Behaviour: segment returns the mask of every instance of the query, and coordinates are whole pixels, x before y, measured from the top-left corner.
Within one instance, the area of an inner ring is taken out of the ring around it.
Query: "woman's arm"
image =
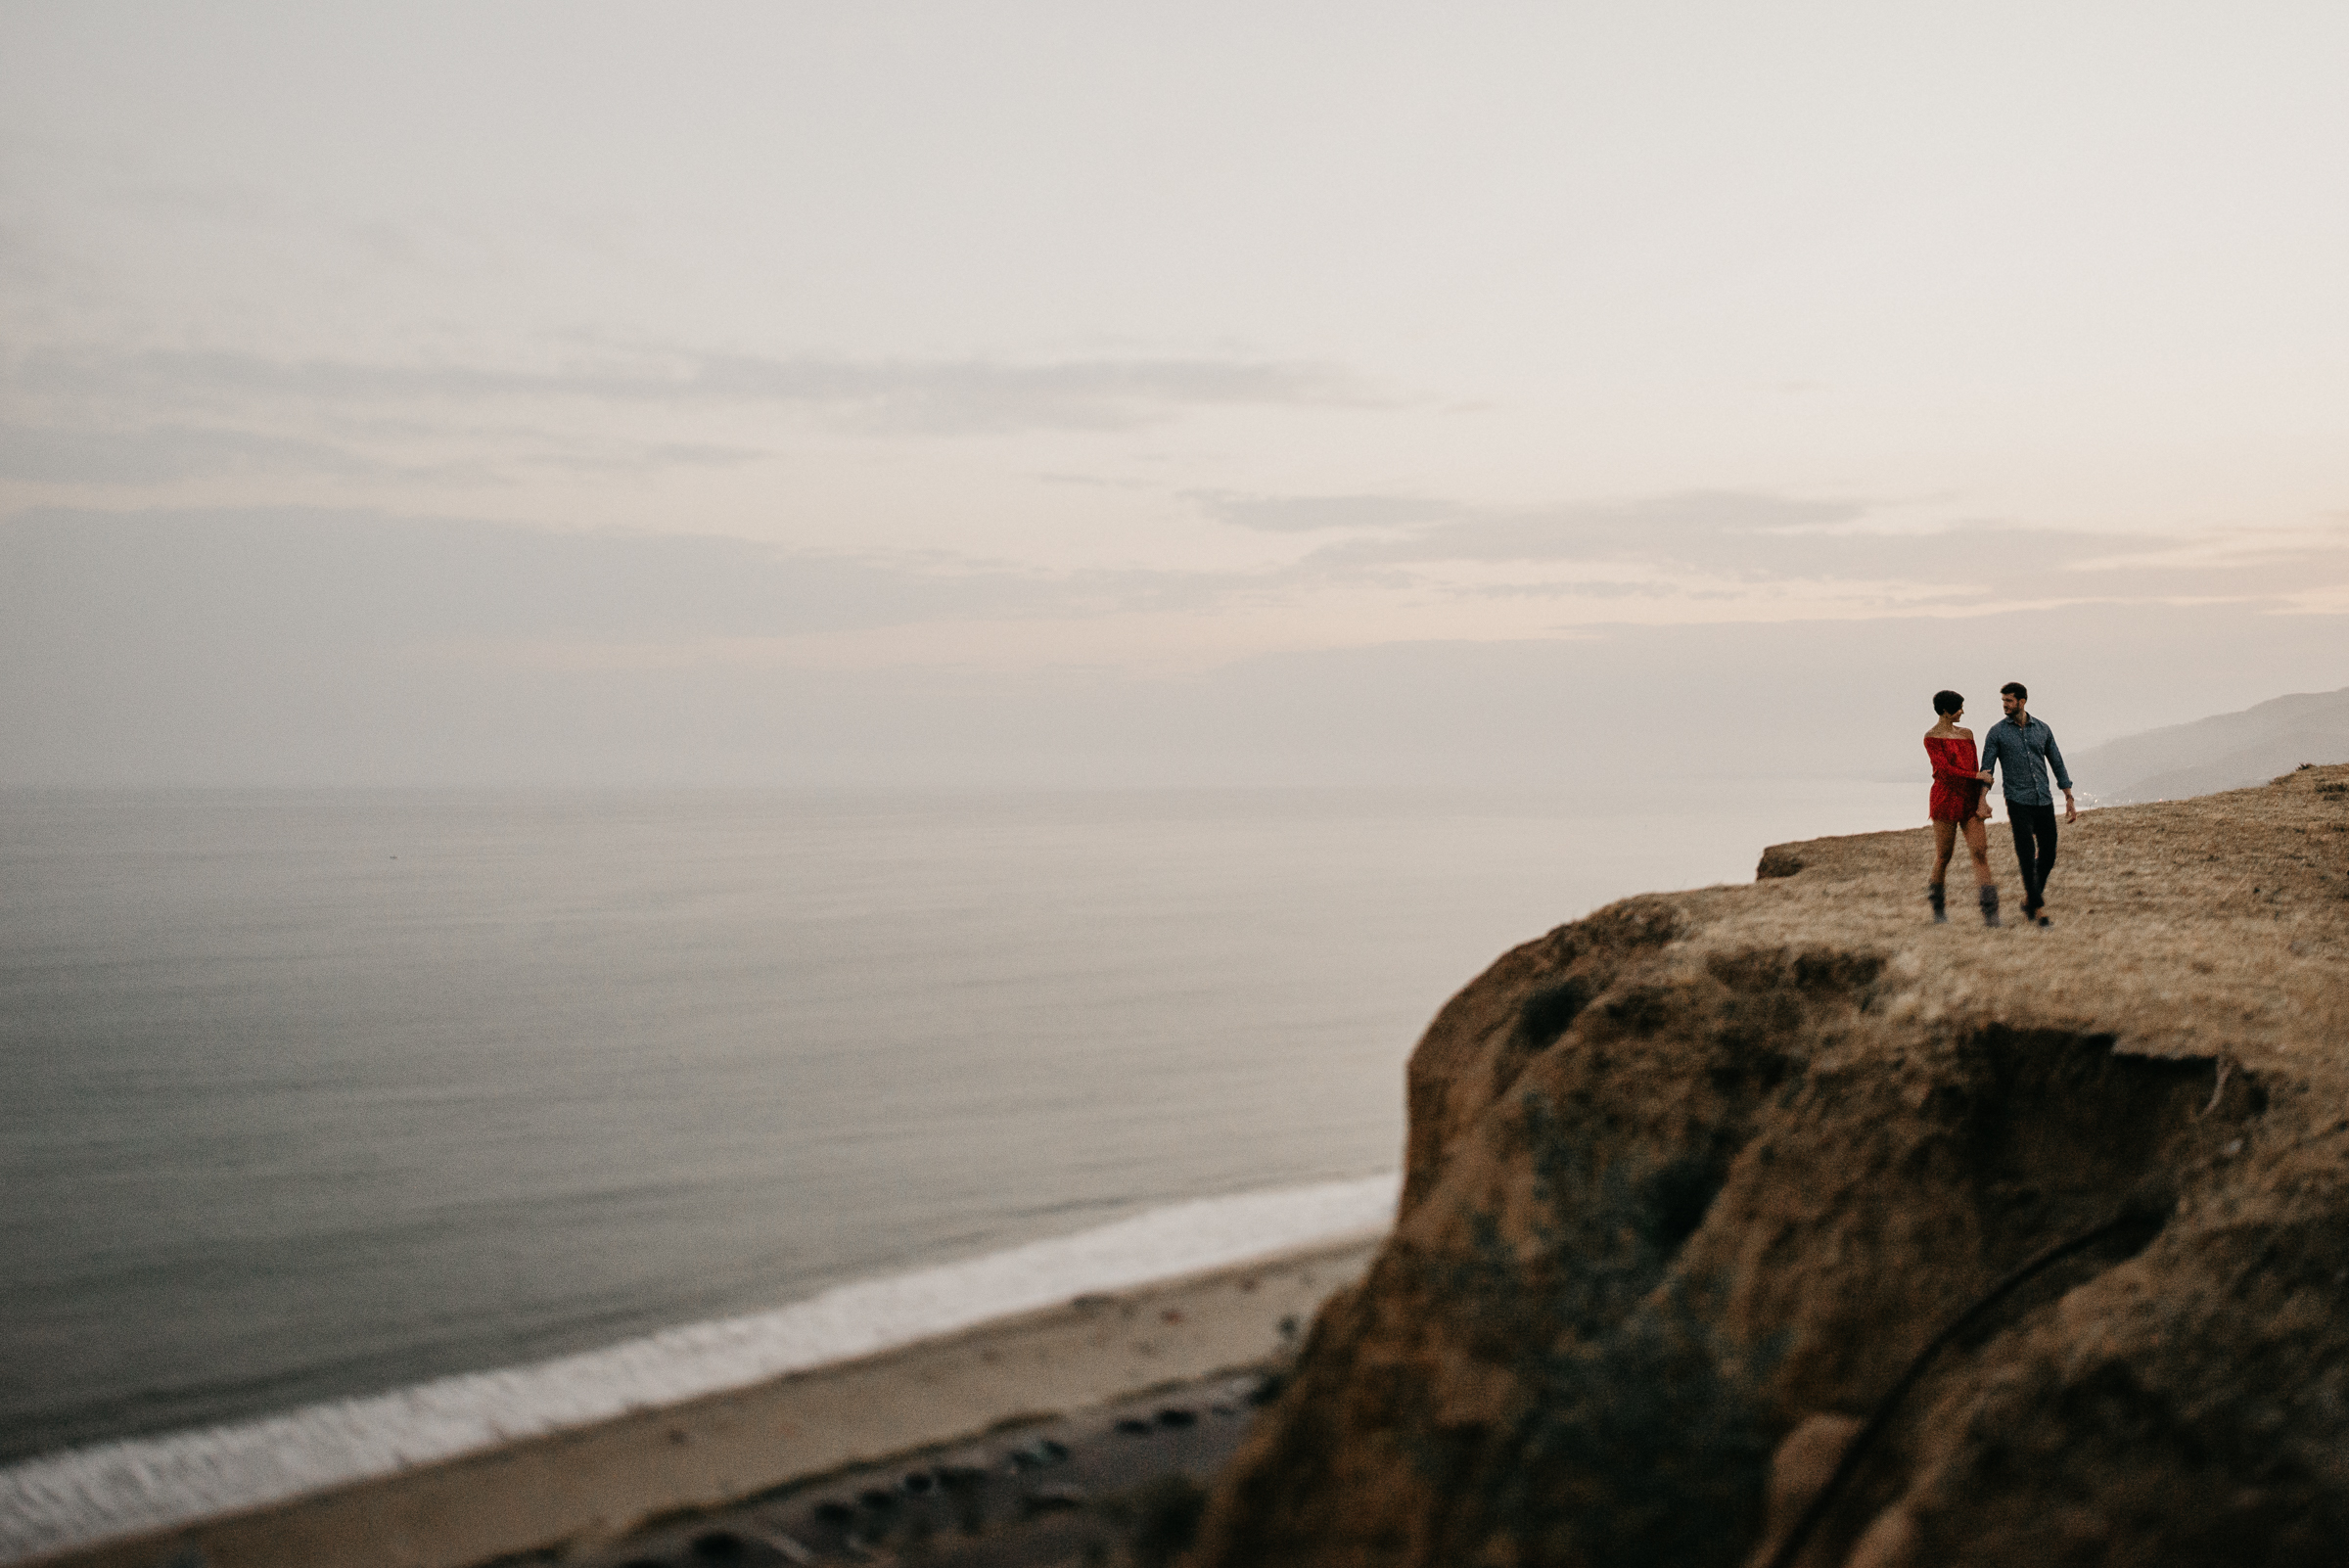
[[[1936,782],[1954,783],[1975,783],[1979,775],[1949,766],[1940,754],[1930,754]]]

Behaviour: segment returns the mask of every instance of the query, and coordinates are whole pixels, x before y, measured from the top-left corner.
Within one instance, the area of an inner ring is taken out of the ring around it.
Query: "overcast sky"
[[[0,716],[15,737],[0,780],[72,782],[524,778],[1298,777],[1578,766],[1561,736],[1588,725],[1782,726],[1823,686],[1907,752],[1931,715],[1914,687],[2028,678],[2090,738],[2349,680],[2349,10],[2329,5],[798,5],[128,6],[0,4]],[[1239,740],[1209,715],[1267,704]]]

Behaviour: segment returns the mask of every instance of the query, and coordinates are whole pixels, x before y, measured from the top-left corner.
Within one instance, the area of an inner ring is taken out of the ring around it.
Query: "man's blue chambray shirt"
[[[2048,782],[2048,766],[2051,762],[2058,788],[2072,790],[2072,781],[2050,729],[2045,722],[2026,714],[2027,723],[2019,726],[2011,719],[2002,717],[1983,737],[1980,748],[1981,771],[1999,771],[2005,799],[2014,805],[2053,806]]]

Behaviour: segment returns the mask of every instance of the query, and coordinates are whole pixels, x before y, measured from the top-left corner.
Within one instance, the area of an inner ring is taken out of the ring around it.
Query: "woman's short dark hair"
[[[1960,694],[1955,691],[1946,689],[1936,693],[1933,700],[1934,711],[1937,715],[1946,715],[1962,711],[1965,702]]]

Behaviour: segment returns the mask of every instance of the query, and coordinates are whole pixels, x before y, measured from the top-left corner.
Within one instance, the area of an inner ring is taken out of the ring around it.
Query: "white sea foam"
[[[1185,1202],[1098,1228],[891,1277],[855,1282],[764,1314],[678,1327],[598,1351],[519,1367],[448,1377],[393,1393],[316,1406],[257,1421],[99,1445],[39,1457],[0,1471],[0,1563],[263,1504],[521,1438],[756,1383],[778,1375],[877,1352],[1062,1301],[1079,1292],[1118,1289],[1234,1263],[1391,1223],[1400,1178],[1387,1176]]]

